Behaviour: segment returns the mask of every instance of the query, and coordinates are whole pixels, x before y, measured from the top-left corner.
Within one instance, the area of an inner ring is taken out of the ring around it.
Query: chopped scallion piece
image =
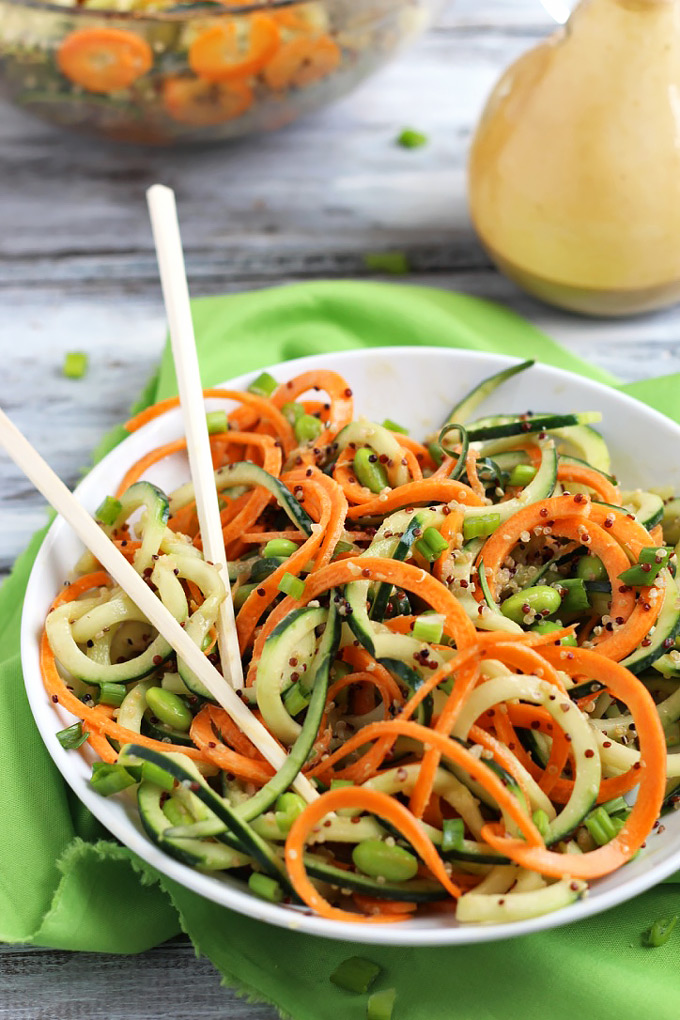
[[[281,411],[284,416],[292,426],[295,426],[298,420],[306,414],[303,404],[295,402],[288,402],[283,404]]]
[[[75,379],[79,379],[84,377],[87,371],[88,365],[88,355],[81,352],[72,352],[65,355],[62,369],[64,377]]]
[[[412,632],[414,637],[421,641],[436,644],[441,643],[445,619],[443,615],[439,614],[424,614],[417,617],[414,623]]]
[[[368,999],[366,1016],[368,1020],[391,1020],[396,998],[396,989],[394,988],[380,990],[370,995]]]
[[[228,425],[227,416],[225,411],[214,411],[206,413],[206,421],[209,434],[218,434],[227,432],[229,427]]]
[[[261,555],[265,558],[287,558],[297,551],[298,544],[288,539],[272,539],[264,547]]]
[[[558,582],[557,588],[562,597],[562,602],[560,607],[560,614],[579,613],[584,611],[590,608],[590,602],[585,583],[581,578],[568,578]]]
[[[283,891],[279,883],[270,877],[261,873],[254,872],[250,875],[248,883],[249,888],[253,894],[264,900],[274,903],[280,903],[283,899]]]
[[[678,921],[678,914],[670,918],[660,918],[656,920],[645,935],[643,939],[645,945],[651,948],[657,948],[666,944],[669,940]]]
[[[531,465],[527,464],[517,464],[512,470],[509,477],[509,486],[523,487],[530,483],[537,473],[537,469]]]
[[[302,596],[304,592],[304,582],[287,571],[281,579],[278,585],[278,590],[285,594],[289,595],[295,599],[299,600]]]
[[[432,442],[427,445],[427,449],[430,456],[438,468],[442,464],[445,454],[443,447],[438,442]]]
[[[544,838],[548,833],[550,822],[548,815],[543,809],[537,809],[533,814],[532,819],[535,826]]]
[[[89,733],[82,728],[82,722],[78,722],[56,733],[57,738],[64,749],[78,749],[88,739]]]
[[[137,782],[135,778],[126,768],[119,764],[113,764],[102,762],[93,762],[92,775],[90,779],[90,786],[98,793],[103,796],[110,796],[123,790]]]
[[[248,387],[248,392],[259,396],[268,397],[275,391],[278,386],[278,382],[274,379],[272,375],[267,372],[262,372]]]
[[[470,539],[490,536],[500,525],[500,513],[491,513],[465,519],[463,523],[463,536],[466,541]]]
[[[405,435],[409,435],[409,429],[402,426],[395,422],[387,418],[383,421],[382,426],[390,431]]]
[[[618,833],[625,823],[625,820],[619,816],[611,817],[603,807],[599,806],[586,817],[584,823],[592,838],[598,846],[603,846],[610,842]]]
[[[122,684],[109,682],[105,682],[100,685],[98,703],[116,707],[121,705],[127,693],[125,686]]]
[[[426,135],[421,132],[411,128],[404,128],[397,137],[397,144],[404,148],[411,149],[418,148],[426,145],[428,140]]]
[[[666,547],[647,547],[640,551],[638,563],[634,565],[619,575],[619,579],[625,584],[636,587],[647,586],[653,584],[661,570],[667,565],[674,550]]]
[[[410,267],[406,253],[399,251],[387,251],[383,252],[366,253],[364,256],[364,264],[368,269],[393,275],[405,275],[409,273]]]
[[[382,970],[380,966],[362,957],[351,957],[341,962],[334,972],[330,976],[330,981],[339,987],[357,994],[364,994],[369,990]]]
[[[464,822],[462,818],[445,818],[443,821],[443,835],[441,848],[444,853],[449,851],[460,850],[462,846],[464,837]]]
[[[449,548],[448,543],[436,528],[432,527],[427,527],[422,536],[415,544],[415,549],[429,562],[436,560]]]
[[[95,512],[95,519],[100,523],[106,526],[112,526],[115,522],[122,511],[123,507],[121,502],[113,497],[107,496]]]
[[[353,544],[341,540],[337,542],[334,551],[334,555],[337,555],[338,553],[351,552],[355,550]]]
[[[305,694],[302,690],[298,682],[288,689],[283,699],[286,710],[290,715],[294,717],[304,710],[308,706],[310,699],[309,695]]]

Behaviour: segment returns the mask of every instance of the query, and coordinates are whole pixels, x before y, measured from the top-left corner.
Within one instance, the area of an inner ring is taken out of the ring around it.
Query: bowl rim
[[[525,920],[485,925],[432,924],[428,918],[401,925],[367,925],[360,921],[342,923],[319,917],[306,908],[293,908],[256,899],[248,890],[227,882],[214,886],[215,877],[196,870],[163,853],[143,833],[140,826],[127,813],[124,821],[78,776],[69,756],[56,739],[53,717],[46,726],[47,713],[54,708],[45,701],[43,684],[32,674],[38,645],[31,621],[38,583],[52,554],[58,533],[68,525],[59,517],[52,523],[39,551],[29,579],[21,620],[21,657],[28,700],[40,735],[52,760],[81,801],[110,832],[155,869],[217,905],[280,928],[331,939],[384,946],[464,946],[534,934],[585,919],[626,902],[672,875],[680,866],[680,841],[658,861],[652,848],[645,855],[648,867],[634,874],[621,887],[617,885],[551,913]],[[464,361],[471,358],[485,374],[518,362],[518,357],[463,348],[404,345],[344,350],[299,357],[244,373],[219,385],[234,389],[244,389],[262,370],[281,375],[282,368],[294,373],[325,365],[339,358],[354,364],[371,357],[387,360],[406,356],[431,357]],[[665,427],[675,431],[680,440],[680,426],[661,413],[620,391],[568,370],[538,361],[533,369],[545,377],[545,382],[574,383],[583,388],[583,400],[606,393],[623,408],[643,415],[650,427]],[[109,460],[124,451],[139,457],[137,446],[158,445],[160,436],[181,427],[181,411],[177,408],[151,421],[117,445],[86,476],[75,491],[78,496],[94,472],[97,483]]]
[[[245,0],[222,10],[212,8],[224,7],[222,0],[204,0],[205,6],[181,10],[174,10],[147,12],[141,11],[117,11],[113,9],[96,9],[52,3],[47,0],[0,0],[5,4],[12,7],[58,14],[75,19],[124,22],[131,24],[186,22],[195,18],[204,19],[208,16],[212,19],[229,18],[234,16],[275,11],[288,7],[306,5],[314,0]]]

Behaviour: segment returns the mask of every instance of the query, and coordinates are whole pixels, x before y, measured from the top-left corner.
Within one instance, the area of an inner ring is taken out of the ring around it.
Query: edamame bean
[[[376,839],[370,839],[357,844],[352,853],[352,859],[357,868],[365,874],[374,877],[382,877],[386,880],[396,882],[406,881],[414,877],[418,870],[418,860],[414,855],[401,847]]]
[[[263,558],[288,558],[298,550],[298,543],[288,539],[271,539],[265,546],[262,552]]]
[[[561,599],[558,590],[547,585],[537,585],[516,593],[505,599],[501,605],[501,611],[503,615],[517,623],[522,624],[526,615],[530,613],[551,615],[560,607]]]
[[[357,452],[353,461],[353,469],[359,483],[367,488],[372,492],[378,494],[388,485],[387,475],[375,452],[370,447],[362,447]]]
[[[562,625],[557,622],[545,620],[534,625],[530,629],[540,634],[546,634],[562,629]],[[560,639],[560,644],[566,646],[577,646],[577,640],[575,635],[571,634]]]
[[[294,431],[296,438],[299,443],[311,442],[318,438],[323,430],[323,424],[319,419],[312,415],[306,413],[297,418],[294,424]]]
[[[148,707],[161,722],[184,733],[190,729],[193,719],[192,713],[181,698],[170,691],[157,687],[153,687],[146,691],[146,702]]]
[[[576,577],[586,581],[608,581],[608,576],[607,571],[599,557],[592,555],[587,555],[579,558],[576,564]]]

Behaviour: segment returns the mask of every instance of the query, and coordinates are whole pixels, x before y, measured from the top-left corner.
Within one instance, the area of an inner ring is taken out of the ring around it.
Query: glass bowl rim
[[[76,19],[81,18],[85,19],[123,21],[133,24],[137,23],[186,21],[196,18],[217,18],[279,10],[283,8],[310,4],[311,0],[243,0],[227,8],[217,0],[206,0],[205,5],[198,6],[200,0],[196,0],[197,6],[183,10],[149,11],[118,11],[114,9],[95,9],[49,2],[49,0],[0,0],[0,5],[57,14]]]

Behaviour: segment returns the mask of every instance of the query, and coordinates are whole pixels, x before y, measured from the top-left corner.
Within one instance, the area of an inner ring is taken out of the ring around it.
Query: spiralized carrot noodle
[[[351,382],[334,372],[315,369],[275,384],[270,397],[223,388],[206,389],[203,396],[225,410],[210,440],[214,471],[239,463],[238,483],[219,491],[220,512],[246,684],[242,700],[287,758],[277,774],[256,728],[241,727],[211,698],[102,569],[81,575],[56,596],[41,639],[40,656],[46,696],[81,722],[64,743],[84,741],[84,758],[96,756],[116,774],[120,746],[130,743],[187,764],[186,778],[163,791],[162,818],[144,818],[145,829],[165,852],[180,853],[183,818],[192,853],[214,863],[214,840],[192,797],[197,768],[228,809],[244,813],[241,850],[257,854],[251,868],[279,879],[307,907],[329,921],[390,925],[449,911],[493,871],[494,851],[525,873],[562,880],[568,894],[622,866],[651,834],[667,793],[666,776],[680,773],[659,716],[668,685],[650,680],[655,666],[674,664],[680,602],[663,522],[649,528],[622,506],[619,488],[602,470],[565,455],[531,429],[530,417],[504,416],[492,444],[474,438],[475,423],[463,422],[473,442],[448,451],[438,467],[433,435],[414,438],[394,428],[388,436],[355,413]],[[134,565],[144,549],[144,578],[218,668],[217,618],[224,590],[217,567],[205,562],[199,520],[191,488],[167,496],[152,486],[138,487],[125,503],[128,487],[184,465],[182,436],[148,450],[127,471],[97,516],[121,553]],[[379,442],[386,444],[389,483],[379,494],[362,485],[353,468],[357,450]],[[178,407],[169,397],[128,421],[131,433]],[[386,873],[362,873],[357,845],[370,839]],[[480,920],[504,921],[516,891],[511,886]],[[564,812],[577,820],[570,834],[547,827]],[[308,804],[292,792],[303,779],[319,789]],[[138,505],[140,491],[148,503],[121,523],[122,506]],[[450,829],[465,840],[462,856],[450,842]],[[295,33],[294,13],[276,24]],[[632,809],[619,798],[638,792]],[[621,579],[633,567],[633,584]]]

